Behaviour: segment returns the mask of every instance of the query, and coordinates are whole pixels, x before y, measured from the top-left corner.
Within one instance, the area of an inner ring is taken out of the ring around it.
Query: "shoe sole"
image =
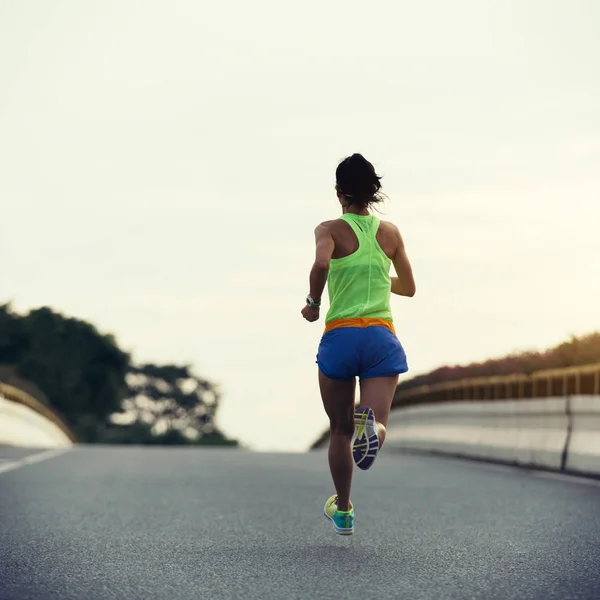
[[[329,516],[325,511],[324,513],[325,517],[333,524],[333,528],[335,532],[339,535],[349,536],[354,534],[354,528],[339,528],[336,524],[333,518]]]
[[[369,408],[356,408],[354,415],[356,437],[353,446],[353,456],[355,464],[362,470],[367,470],[372,466],[379,451],[379,440],[376,432],[369,436],[366,433],[367,423],[372,421],[373,429],[376,429],[374,412]]]

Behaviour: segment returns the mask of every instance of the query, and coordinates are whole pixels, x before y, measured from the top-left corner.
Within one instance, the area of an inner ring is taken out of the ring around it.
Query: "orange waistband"
[[[375,318],[348,318],[344,319],[340,319],[334,320],[326,324],[324,332],[325,333],[332,330],[343,327],[353,327],[364,328],[372,326],[382,326],[388,328],[395,334],[395,330],[393,322],[387,320]]]

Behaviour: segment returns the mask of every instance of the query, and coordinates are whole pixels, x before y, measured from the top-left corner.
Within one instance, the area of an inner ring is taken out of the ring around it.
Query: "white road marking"
[[[0,473],[6,472],[31,464],[37,463],[55,457],[68,451],[68,449],[50,450],[27,456],[19,460],[6,464],[0,465]]]

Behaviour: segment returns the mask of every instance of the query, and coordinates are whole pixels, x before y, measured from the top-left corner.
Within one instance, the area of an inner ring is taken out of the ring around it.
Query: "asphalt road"
[[[332,492],[324,452],[301,455],[254,454],[236,450],[163,449],[81,447],[40,462],[7,466],[39,451],[0,448],[0,525],[0,596],[1,600],[228,599],[259,600],[282,599],[407,599],[560,600],[600,598],[600,486],[455,460],[383,453],[371,471],[355,473],[356,535],[346,538],[336,536],[322,513],[323,503]]]

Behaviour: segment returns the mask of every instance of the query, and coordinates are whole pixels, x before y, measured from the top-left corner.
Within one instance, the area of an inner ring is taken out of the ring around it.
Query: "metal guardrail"
[[[563,397],[573,395],[600,395],[600,363],[536,371],[530,374],[517,374],[464,379],[420,386],[403,390],[397,389],[392,404],[392,410],[416,405],[437,404],[448,402],[518,400],[541,398]],[[314,449],[322,447],[329,437],[329,431],[325,431],[309,448]]]
[[[541,370],[528,374],[518,374],[465,379],[421,386],[396,392],[392,406],[394,408],[425,403],[438,403],[452,401],[489,401],[510,399],[514,400],[538,398],[559,397],[571,395],[600,395],[600,363],[556,369]]]
[[[15,387],[2,382],[0,382],[0,396],[8,400],[25,406],[35,411],[59,427],[69,439],[74,444],[78,442],[73,432],[63,419],[54,411],[41,403],[30,395]]]

